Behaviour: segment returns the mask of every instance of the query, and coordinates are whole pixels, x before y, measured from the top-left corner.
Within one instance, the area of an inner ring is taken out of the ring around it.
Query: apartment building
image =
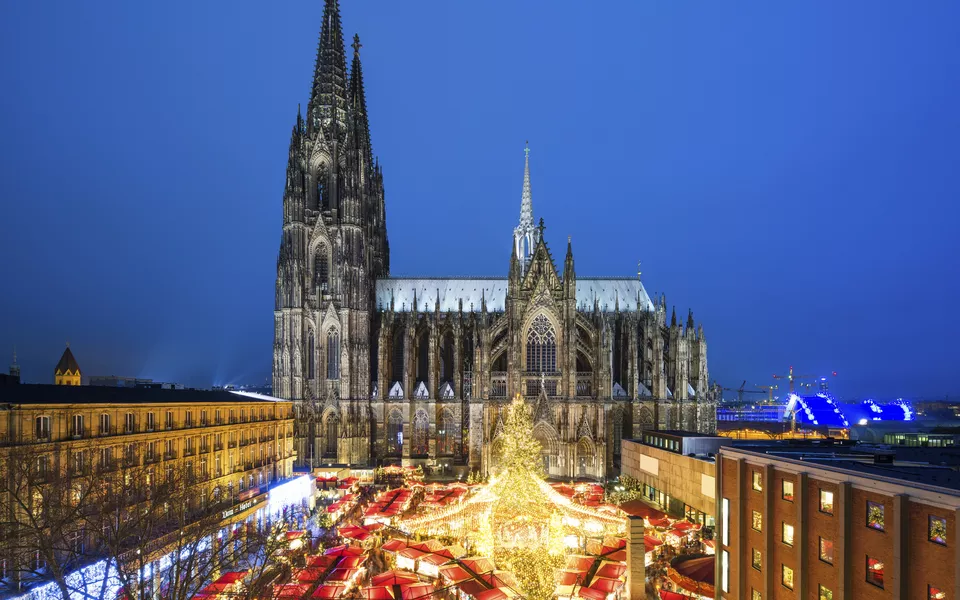
[[[903,599],[918,600],[956,599],[960,577],[960,556],[957,552],[957,524],[960,507],[960,473],[948,467],[896,460],[892,450],[849,447],[798,447],[779,445],[720,448],[717,460],[717,598],[756,600],[792,599],[847,600]]]

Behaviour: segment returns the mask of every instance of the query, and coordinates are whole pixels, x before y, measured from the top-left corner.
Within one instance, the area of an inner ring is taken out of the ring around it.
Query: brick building
[[[717,538],[719,542],[717,568],[717,598],[756,600],[791,599],[851,600],[898,599],[923,600],[955,598],[960,577],[960,555],[956,552],[958,511],[960,507],[960,474],[950,468],[895,461],[892,453],[833,447],[828,449],[757,446],[720,448],[717,461]]]

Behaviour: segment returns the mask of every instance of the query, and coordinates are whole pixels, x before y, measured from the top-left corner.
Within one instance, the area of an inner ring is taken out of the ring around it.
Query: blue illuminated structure
[[[857,414],[853,415],[855,420],[861,424],[871,421],[914,421],[916,416],[911,404],[908,400],[901,398],[886,404],[880,404],[872,399],[864,400],[857,408]]]
[[[801,397],[795,394],[790,394],[784,414],[785,419],[795,418],[797,425],[806,425],[823,426],[835,428],[846,428],[850,426],[849,421],[836,400],[827,393],[822,392],[814,396]]]

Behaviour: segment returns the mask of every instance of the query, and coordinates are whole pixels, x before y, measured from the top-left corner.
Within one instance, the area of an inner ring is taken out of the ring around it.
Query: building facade
[[[715,483],[716,469],[715,456],[721,446],[733,444],[733,440],[687,432],[649,430],[638,440],[623,440],[621,475],[632,477],[640,487],[645,500],[661,507],[671,518],[684,518],[711,528],[715,525],[716,509],[716,494]]]
[[[815,598],[821,600],[863,600],[884,599],[939,600],[956,597],[960,577],[960,557],[957,553],[957,520],[960,509],[960,479],[952,469],[910,465],[901,469],[892,463],[860,462],[814,449],[804,452],[795,449],[776,457],[777,449],[721,447],[717,471],[717,598],[760,600]]]
[[[352,68],[347,72],[338,2],[326,1],[311,97],[304,117],[298,112],[292,135],[283,204],[283,229],[277,267],[273,392],[296,402],[298,457],[304,463],[453,463],[486,472],[496,463],[503,408],[518,393],[535,406],[536,434],[544,448],[544,462],[551,476],[602,478],[619,463],[621,440],[656,427],[710,432],[715,428],[715,390],[709,388],[705,336],[690,312],[685,324],[668,315],[665,297],[652,301],[638,277],[604,278],[577,276],[570,238],[560,269],[546,243],[544,222],[534,223],[528,149],[522,184],[520,222],[514,231],[506,278],[407,278],[390,276],[382,171],[372,153],[359,50],[359,37],[354,36]]]
[[[120,498],[123,510],[157,510],[148,499],[157,486],[175,486],[180,507],[184,524],[213,515],[226,526],[263,512],[264,507],[277,504],[273,495],[285,493],[283,482],[294,477],[293,403],[276,399],[210,391],[11,384],[0,387],[0,528],[5,533],[0,540],[0,597],[47,583],[55,577],[51,568],[52,557],[68,569],[93,569],[105,537],[90,523],[101,524],[104,516],[93,506]],[[25,554],[22,539],[49,525],[63,541],[52,547],[39,543]],[[140,522],[152,524],[150,547],[164,548],[160,516],[153,514],[154,520],[140,516]],[[78,505],[76,512],[63,512],[62,497],[70,497],[69,506]],[[151,569],[160,568],[153,555]]]

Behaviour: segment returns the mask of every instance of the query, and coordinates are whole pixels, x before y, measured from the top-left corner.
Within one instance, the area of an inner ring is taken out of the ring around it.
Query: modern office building
[[[717,456],[717,598],[757,600],[791,599],[848,600],[897,599],[936,600],[957,598],[957,583],[960,579],[960,555],[956,552],[958,512],[960,508],[960,474],[950,466],[899,461],[895,450],[844,445],[761,445],[721,447]]]
[[[639,440],[623,440],[621,475],[629,476],[642,485],[644,499],[650,503],[660,506],[663,511],[674,518],[686,518],[709,527],[714,525],[716,513],[715,482],[715,456],[720,447],[734,443],[733,439],[682,431],[646,431]]]

